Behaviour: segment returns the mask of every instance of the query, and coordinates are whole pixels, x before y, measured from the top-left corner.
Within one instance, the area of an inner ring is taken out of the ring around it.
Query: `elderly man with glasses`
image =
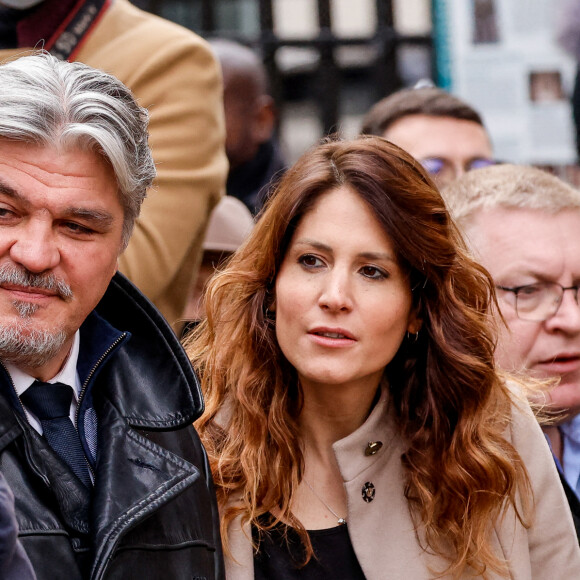
[[[443,193],[451,212],[461,227],[476,258],[491,274],[496,284],[499,306],[506,325],[499,323],[499,337],[496,355],[498,364],[507,371],[523,372],[539,378],[556,378],[560,382],[548,393],[548,409],[554,412],[555,424],[545,428],[580,537],[580,308],[578,302],[578,289],[580,282],[580,193],[557,178],[536,168],[510,165],[498,165],[468,173],[445,189]]]

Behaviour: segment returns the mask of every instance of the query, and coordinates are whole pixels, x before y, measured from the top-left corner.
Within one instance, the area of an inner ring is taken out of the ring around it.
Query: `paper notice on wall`
[[[436,50],[442,50],[446,89],[464,99],[480,112],[490,133],[498,159],[519,163],[548,164],[564,165],[575,162],[576,157],[572,116],[569,101],[577,64],[557,46],[555,39],[555,16],[559,0],[434,0],[435,21],[444,19],[445,38],[435,38]]]

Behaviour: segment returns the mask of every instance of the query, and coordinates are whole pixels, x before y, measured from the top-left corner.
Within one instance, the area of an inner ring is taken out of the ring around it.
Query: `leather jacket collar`
[[[143,295],[123,276],[117,273],[112,280],[106,294],[93,312],[99,319],[108,323],[107,339],[103,341],[91,326],[99,327],[92,316],[84,323],[82,333],[86,330],[93,332],[93,344],[99,344],[100,358],[93,354],[83,359],[83,367],[78,369],[94,368],[90,383],[94,380],[109,359],[102,360],[108,351],[103,351],[103,345],[108,343],[108,348],[115,348],[115,342],[111,343],[111,338],[120,337],[120,333],[127,333],[127,338],[121,348],[117,348],[114,355],[115,365],[107,369],[107,373],[113,376],[113,380],[106,381],[110,392],[104,395],[115,400],[115,405],[131,426],[138,428],[165,429],[190,424],[202,414],[204,408],[200,385],[190,363],[173,331],[163,317]],[[140,390],[136,391],[134,387],[135,376],[139,377]],[[85,364],[90,358],[94,362]]]
[[[18,490],[22,509],[18,513],[20,530],[34,559],[41,562],[46,544],[59,551],[61,560],[53,576],[64,577],[60,570],[72,565],[69,577],[105,578],[114,552],[123,541],[132,547],[140,540],[129,537],[128,532],[185,492],[193,499],[202,487],[195,487],[202,474],[203,452],[195,439],[190,426],[203,410],[200,387],[191,366],[173,331],[147,299],[121,275],[117,273],[100,303],[81,328],[81,356],[77,365],[85,394],[81,399],[80,408],[86,409],[94,406],[100,427],[93,496],[50,450],[47,444],[5,397],[0,396],[0,457],[3,469]],[[0,392],[16,397],[8,376],[0,370]],[[194,537],[200,524],[189,518],[179,526],[186,527],[185,536]],[[212,506],[209,500],[203,516],[212,519]],[[160,521],[173,521],[170,510],[160,517]],[[49,545],[39,541],[39,535],[48,538]],[[186,458],[179,455],[184,446],[188,451]],[[69,545],[76,549],[74,557]]]
[[[116,406],[132,427],[157,429],[174,428],[193,423],[203,412],[203,400],[198,380],[175,334],[162,316],[144,296],[121,274],[117,273],[113,278],[103,298],[81,327],[81,352],[78,365],[79,375],[86,393],[81,404],[81,412],[92,405],[91,387],[102,370],[107,367],[107,373],[114,379],[106,381],[104,396],[114,401]],[[10,418],[11,412],[2,412],[3,402],[0,400],[0,414],[4,417],[0,424],[0,449],[4,447],[4,438],[13,439],[20,431],[17,420]],[[0,382],[4,395],[12,399],[16,398],[5,371],[0,367]],[[134,387],[136,375],[142,388],[137,391]],[[111,359],[115,360],[113,367],[108,364]]]

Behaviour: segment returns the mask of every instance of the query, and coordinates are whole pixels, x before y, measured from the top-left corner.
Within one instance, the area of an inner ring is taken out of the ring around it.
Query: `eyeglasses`
[[[514,293],[515,297],[515,307],[518,318],[529,321],[545,321],[555,315],[562,301],[564,292],[572,289],[574,298],[578,306],[578,285],[568,287],[564,287],[558,283],[542,282],[533,284],[514,287],[497,286],[497,288],[505,291]]]
[[[447,181],[451,181],[457,178],[457,172],[453,163],[448,159],[437,157],[428,157],[420,160],[420,162],[424,168],[430,175],[439,180]],[[496,164],[496,161],[488,158],[474,158],[464,165],[464,170],[467,172],[475,169],[479,169],[491,166]]]

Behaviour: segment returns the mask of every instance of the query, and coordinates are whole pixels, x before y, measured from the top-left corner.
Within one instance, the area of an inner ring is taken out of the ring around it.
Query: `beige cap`
[[[254,225],[253,217],[251,213],[244,203],[232,196],[224,196],[212,212],[203,245],[204,251],[210,251],[233,252],[242,244],[251,231]]]

